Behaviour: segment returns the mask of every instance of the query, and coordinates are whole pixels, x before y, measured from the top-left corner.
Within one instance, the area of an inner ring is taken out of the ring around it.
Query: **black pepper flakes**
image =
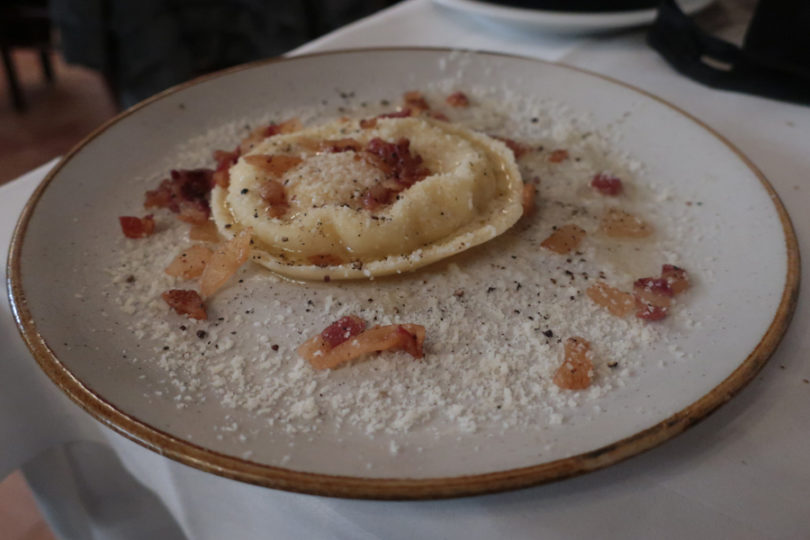
[[[136,279],[134,275],[129,275],[126,279],[125,281],[128,283],[133,283],[137,280]]]
[[[552,338],[554,335],[552,330],[547,330],[542,332],[544,336],[545,336],[548,338]]]
[[[279,345],[275,344],[274,343],[271,347],[272,350],[274,351],[278,351],[279,349]]]
[[[496,290],[496,288],[494,287],[488,287],[486,291],[488,293],[490,293]]]
[[[248,193],[249,191],[249,189],[248,188],[244,188],[239,192],[243,195]]]
[[[207,336],[208,335],[206,331],[202,330],[198,330],[196,334],[199,339],[205,339]]]

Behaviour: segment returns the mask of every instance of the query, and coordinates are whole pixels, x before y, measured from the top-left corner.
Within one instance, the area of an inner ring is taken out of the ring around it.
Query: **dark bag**
[[[758,4],[741,48],[705,33],[678,7],[674,0],[662,0],[658,16],[647,37],[648,43],[664,57],[676,70],[693,79],[714,88],[735,91],[804,104],[810,104],[810,3],[803,0],[760,0]]]

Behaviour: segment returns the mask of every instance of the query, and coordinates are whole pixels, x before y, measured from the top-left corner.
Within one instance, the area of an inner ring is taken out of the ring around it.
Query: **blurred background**
[[[0,183],[6,182],[69,150],[87,134],[117,112],[171,86],[203,74],[258,59],[280,55],[323,34],[393,4],[396,0],[1,0],[0,5],[0,43],[4,73],[0,95]]]

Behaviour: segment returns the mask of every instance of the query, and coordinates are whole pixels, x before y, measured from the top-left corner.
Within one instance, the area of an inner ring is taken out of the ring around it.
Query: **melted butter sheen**
[[[249,154],[295,155],[303,161],[275,179],[283,184],[290,207],[281,218],[271,218],[259,192],[268,175],[241,159],[230,169],[231,182],[228,189],[215,188],[212,197],[214,219],[223,235],[231,236],[247,226],[254,229],[253,259],[271,270],[296,279],[351,279],[406,272],[445,258],[491,239],[505,231],[518,220],[522,213],[521,200],[522,180],[511,151],[500,141],[449,123],[416,118],[379,119],[375,128],[362,129],[356,120],[339,120],[293,133],[273,136],[256,146]],[[431,174],[399,193],[398,199],[371,212],[362,206],[362,196],[371,187],[384,180],[384,173],[352,151],[333,153],[312,150],[318,141],[352,138],[364,146],[375,136],[391,143],[403,138],[409,139],[411,153],[419,155]],[[315,266],[309,258],[328,254],[343,263],[330,266]]]

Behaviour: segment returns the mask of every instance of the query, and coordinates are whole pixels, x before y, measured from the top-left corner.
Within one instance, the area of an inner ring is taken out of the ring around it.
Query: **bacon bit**
[[[249,258],[252,229],[246,228],[228,241],[219,245],[206,265],[200,278],[200,290],[203,297],[209,297],[221,287]]]
[[[289,134],[301,130],[303,126],[302,122],[296,117],[291,118],[278,124],[271,124],[265,128],[265,137],[268,137],[279,134]]]
[[[208,222],[210,215],[210,208],[207,201],[194,201],[190,202],[184,202],[180,204],[180,211],[177,217],[180,220],[187,223],[200,225]]]
[[[301,345],[298,349],[298,354],[309,361],[314,369],[333,369],[347,362],[370,353],[388,350],[403,350],[415,358],[420,358],[424,357],[423,346],[425,335],[425,329],[422,325],[408,324],[395,324],[386,326],[375,327],[360,333],[334,347],[329,347],[321,335],[315,336]]]
[[[554,231],[551,235],[541,242],[541,246],[554,252],[560,254],[567,254],[579,247],[582,240],[586,234],[586,231],[576,225],[571,224],[567,224]]]
[[[428,111],[427,114],[430,118],[432,118],[443,121],[448,122],[450,121],[449,117],[443,113],[438,111]]]
[[[259,189],[259,195],[268,205],[267,211],[269,216],[273,218],[280,218],[285,214],[289,207],[284,187],[280,182],[270,179],[262,183]]]
[[[389,113],[381,114],[375,117],[368,119],[362,119],[359,123],[360,127],[364,129],[369,129],[377,126],[377,119],[388,118],[403,118],[412,116],[413,112],[411,108],[407,107],[399,111]]]
[[[653,232],[652,227],[641,219],[625,211],[615,208],[611,208],[606,211],[602,218],[600,228],[607,236],[615,238],[642,238],[650,236]]]
[[[249,135],[241,141],[240,148],[241,153],[246,153],[255,145],[265,139],[278,134],[288,134],[300,130],[303,126],[298,118],[293,118],[277,124],[274,123],[266,126],[261,126],[251,131]]]
[[[636,317],[644,320],[653,321],[658,321],[667,317],[668,313],[668,308],[666,307],[650,305],[637,300],[637,306]]]
[[[354,315],[350,315],[344,317],[333,323],[321,332],[320,336],[326,346],[331,349],[351,338],[363,332],[366,327],[366,321],[359,317]]]
[[[528,152],[531,148],[510,138],[495,136],[490,136],[493,138],[502,142],[513,152],[515,159],[518,159]]]
[[[199,241],[215,243],[220,240],[218,232],[215,223],[209,220],[203,224],[193,224],[189,230],[189,239],[195,241]]]
[[[213,253],[208,247],[201,245],[193,245],[179,254],[165,269],[166,274],[188,280],[198,277],[203,273],[206,265],[211,258]]]
[[[423,159],[417,154],[412,154],[410,150],[410,141],[406,138],[401,138],[395,143],[387,142],[380,138],[374,138],[368,142],[365,152],[371,158],[372,164],[377,166],[387,175],[406,188],[423,179],[432,173],[422,165]]]
[[[125,237],[134,239],[147,237],[154,233],[155,223],[153,215],[150,214],[142,218],[131,216],[123,216],[119,217],[119,222]]]
[[[660,278],[646,277],[635,280],[633,288],[636,298],[641,300],[649,304],[660,307],[670,307],[674,293],[666,279]]]
[[[243,157],[245,162],[259,169],[264,173],[277,177],[282,175],[302,162],[302,158],[297,156],[283,155],[254,154]]]
[[[229,168],[235,165],[241,153],[240,147],[236,147],[233,151],[215,150],[213,154],[213,158],[217,163],[217,167],[212,176],[212,180],[216,186],[217,185],[226,190],[230,183]]]
[[[661,277],[666,280],[675,295],[677,295],[684,291],[689,287],[690,283],[688,276],[685,270],[674,265],[666,264],[662,266]]]
[[[368,189],[362,196],[362,204],[365,209],[373,211],[392,202],[397,192],[397,191],[384,186],[381,184],[377,184]]]
[[[522,194],[522,198],[523,216],[529,216],[533,214],[535,210],[535,201],[536,189],[534,185],[530,183],[525,183],[523,187]]]
[[[161,297],[175,312],[181,315],[186,315],[190,318],[201,320],[207,320],[207,314],[201,297],[196,291],[190,290],[172,289],[162,293]]]
[[[337,266],[343,264],[343,260],[339,256],[332,254],[316,254],[316,255],[307,256],[307,260],[312,264],[319,267]]]
[[[604,173],[599,173],[592,178],[591,186],[602,194],[608,196],[617,196],[622,192],[623,188],[622,181],[617,177]]]
[[[371,118],[369,119],[361,119],[359,123],[359,126],[364,129],[368,129],[376,127],[377,123],[377,118]]]
[[[569,158],[569,154],[567,150],[563,149],[555,149],[549,154],[548,161],[552,163],[559,163]]]
[[[446,103],[450,106],[460,108],[464,108],[468,107],[470,103],[468,98],[465,93],[459,91],[449,95],[446,99]]]
[[[634,295],[620,290],[610,286],[600,280],[586,290],[586,295],[598,305],[606,309],[613,315],[619,317],[624,317],[631,313],[636,306],[636,301]]]
[[[560,388],[570,390],[579,390],[586,389],[591,385],[593,366],[591,359],[592,354],[590,344],[588,341],[580,337],[571,337],[566,340],[564,344],[564,359],[562,364],[557,370],[553,378],[553,382]]]
[[[343,138],[342,139],[322,141],[319,145],[319,150],[332,153],[337,153],[349,151],[360,152],[362,149],[362,144],[354,138]]]
[[[168,208],[171,212],[179,214],[177,218],[190,223],[204,223],[210,215],[210,208],[207,198],[213,184],[213,177],[214,171],[210,169],[197,169],[193,170],[172,170],[169,179],[164,179],[157,188],[146,192],[144,206],[148,208],[155,207]]]
[[[430,107],[421,92],[417,91],[407,91],[403,95],[404,108],[411,108],[415,114],[419,114],[430,109]]]
[[[686,290],[689,286],[689,281],[685,270],[674,265],[664,264],[662,268],[661,276],[640,278],[634,284],[634,291],[637,310],[636,314],[637,318],[653,321],[663,320],[668,314],[668,310],[671,305],[674,296]]]

